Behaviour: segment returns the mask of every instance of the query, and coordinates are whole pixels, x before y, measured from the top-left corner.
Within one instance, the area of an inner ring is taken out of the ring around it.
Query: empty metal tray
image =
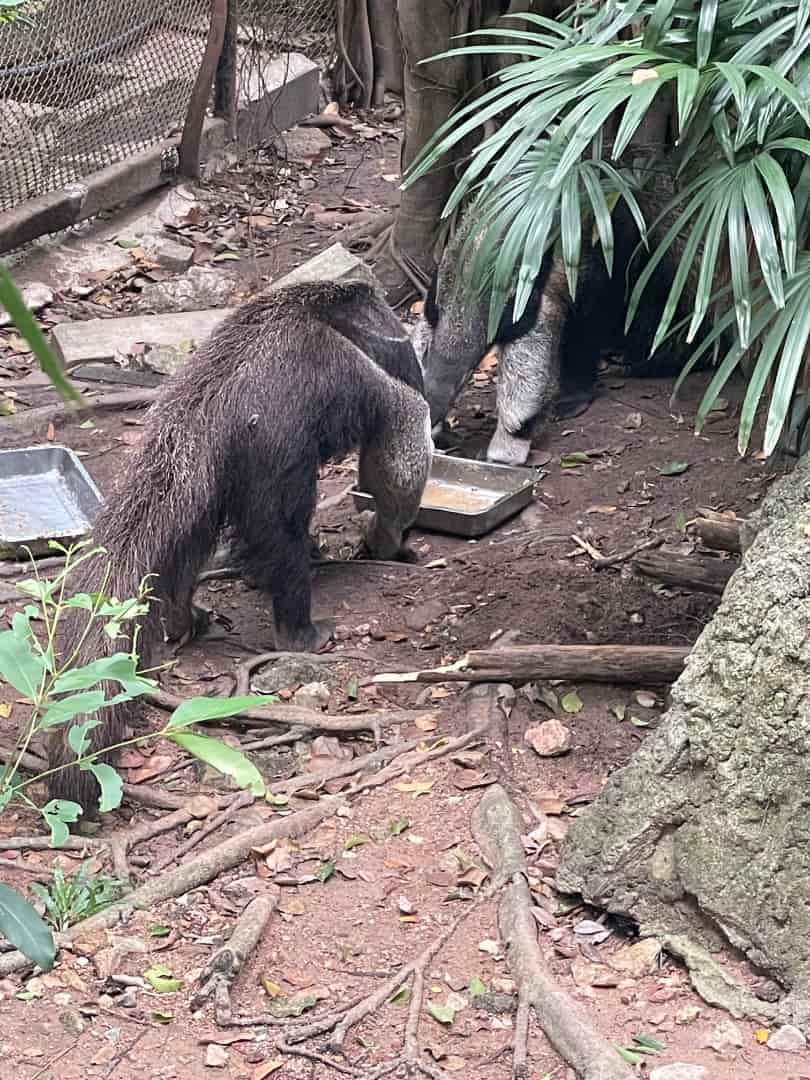
[[[50,445],[0,451],[0,557],[24,557],[26,547],[35,555],[47,553],[49,539],[67,543],[78,540],[88,532],[103,503],[101,495],[75,453],[66,447]]]
[[[477,538],[489,532],[529,504],[533,489],[533,473],[528,469],[458,458],[437,453],[433,456],[430,476],[415,525],[425,530],[447,533],[467,538]],[[371,496],[355,488],[351,491],[356,505],[360,510],[373,509],[374,501]]]

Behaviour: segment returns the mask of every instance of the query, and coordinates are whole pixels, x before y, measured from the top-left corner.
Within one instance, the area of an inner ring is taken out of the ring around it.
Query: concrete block
[[[51,336],[53,346],[65,366],[69,368],[82,363],[110,361],[131,355],[135,345],[141,343],[176,348],[185,343],[201,344],[232,310],[227,307],[210,310],[160,315],[99,319],[58,325],[53,328]]]
[[[271,284],[272,289],[301,282],[337,281],[352,279],[360,279],[379,287],[371,269],[359,258],[351,253],[339,243],[335,243],[294,270]]]
[[[317,111],[320,80],[320,68],[302,54],[290,52],[271,60],[263,59],[260,65],[254,61],[241,67],[246,74],[240,85],[240,95],[237,106],[237,136],[240,147],[249,147],[270,140],[280,133],[294,126],[303,118]]]

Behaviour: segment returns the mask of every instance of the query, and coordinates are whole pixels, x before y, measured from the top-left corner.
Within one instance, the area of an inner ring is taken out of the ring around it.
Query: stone
[[[268,882],[256,876],[246,876],[229,881],[221,887],[221,892],[231,900],[243,902],[265,894],[268,890]]]
[[[571,731],[558,720],[550,720],[529,728],[525,731],[524,739],[539,756],[544,757],[560,756],[568,752],[571,747]]]
[[[263,668],[251,678],[251,690],[262,694],[274,694],[281,690],[295,686],[300,686],[315,682],[330,684],[330,664],[317,662],[295,654],[282,657]]]
[[[205,1058],[205,1066],[209,1068],[225,1068],[228,1064],[230,1055],[226,1048],[215,1043],[212,1043],[207,1046]]]
[[[22,296],[28,308],[35,313],[50,305],[54,299],[53,291],[46,285],[40,282],[32,282],[21,289]],[[11,325],[11,316],[3,308],[0,312],[0,327],[5,327]]]
[[[168,237],[157,235],[148,235],[142,239],[140,246],[149,259],[165,269],[170,271],[182,273],[190,267],[193,259],[193,249]]]
[[[807,1046],[807,1040],[803,1033],[796,1027],[788,1024],[781,1027],[772,1033],[768,1039],[766,1045],[771,1050],[789,1053],[799,1053],[805,1050]]]
[[[233,276],[223,271],[207,267],[192,266],[185,274],[169,281],[152,283],[143,289],[136,305],[138,311],[160,314],[182,312],[193,312],[225,306],[235,301],[238,284]]]
[[[51,334],[52,344],[63,364],[71,368],[83,362],[110,362],[131,356],[134,345],[146,343],[157,346],[177,347],[183,343],[201,344],[229,313],[229,308],[158,316],[131,316],[61,324],[54,327]]]
[[[656,938],[647,938],[631,945],[620,947],[610,958],[611,967],[637,979],[655,973],[658,968],[658,958],[661,952],[661,944]]]
[[[77,1037],[83,1033],[86,1027],[85,1021],[77,1010],[66,1010],[59,1015],[59,1020],[64,1029],[70,1034]]]
[[[704,1066],[681,1063],[672,1063],[654,1068],[650,1073],[649,1080],[708,1080],[708,1072]]]
[[[730,1018],[725,1018],[716,1025],[701,1042],[702,1047],[712,1049],[721,1055],[730,1050],[741,1048],[745,1043],[739,1028]]]
[[[278,153],[290,163],[310,165],[320,160],[322,156],[333,148],[332,141],[326,133],[315,127],[297,127],[285,132],[275,141],[274,145]]]
[[[417,632],[423,631],[428,625],[438,622],[447,611],[447,605],[443,600],[433,599],[413,606],[405,615],[405,625],[410,629]]]
[[[322,681],[313,681],[302,685],[295,693],[292,700],[295,705],[319,711],[326,709],[329,703],[330,695],[330,688]]]
[[[286,275],[272,283],[271,288],[275,289],[291,284],[302,282],[335,281],[354,279],[362,280],[374,286],[378,284],[372,272],[361,259],[351,253],[339,243],[335,243]]]
[[[675,1015],[675,1023],[679,1025],[685,1025],[693,1022],[699,1018],[701,1014],[701,1008],[694,1004],[689,1004],[682,1007]]]

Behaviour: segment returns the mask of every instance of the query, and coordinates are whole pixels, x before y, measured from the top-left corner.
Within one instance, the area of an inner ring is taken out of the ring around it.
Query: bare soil
[[[0,980],[2,1074],[27,1080],[96,1078],[315,1077],[334,1075],[325,1064],[278,1054],[274,1027],[221,1031],[208,1006],[193,1016],[187,1004],[195,978],[216,946],[226,940],[246,899],[282,879],[280,907],[233,993],[236,1013],[262,1014],[273,995],[318,995],[310,1016],[369,991],[433,940],[471,899],[476,889],[458,879],[478,853],[468,824],[482,788],[498,772],[488,746],[481,761],[438,760],[353,801],[348,816],[331,818],[311,834],[154,911],[133,914],[112,932],[96,932],[63,951],[53,973]],[[716,599],[663,588],[636,576],[627,563],[599,572],[574,536],[609,555],[658,535],[674,553],[690,553],[697,545],[686,526],[699,506],[750,513],[780,466],[735,454],[735,421],[739,387],[699,438],[691,421],[705,380],[694,377],[671,412],[669,382],[627,379],[607,371],[594,404],[579,418],[551,424],[532,452],[537,486],[529,508],[477,543],[418,531],[411,538],[420,560],[413,567],[340,562],[315,570],[316,610],[337,616],[340,663],[328,664],[331,713],[391,708],[386,741],[423,736],[428,743],[464,731],[464,702],[457,687],[373,686],[373,674],[438,666],[507,635],[518,643],[691,644],[711,616]],[[612,936],[596,947],[573,928],[598,912],[563,906],[552,888],[557,849],[567,825],[656,726],[666,705],[666,688],[596,686],[585,683],[550,687],[557,699],[576,689],[580,711],[556,710],[573,735],[565,756],[541,759],[526,745],[525,730],[553,716],[551,697],[520,690],[503,750],[511,791],[551,810],[548,839],[529,849],[535,893],[550,916],[537,928],[549,968],[607,1039],[625,1046],[644,1031],[667,1047],[649,1058],[647,1069],[669,1062],[701,1063],[712,1080],[780,1080],[810,1076],[810,1053],[784,1056],[758,1044],[752,1023],[735,1022],[742,1046],[710,1047],[728,1018],[696,997],[682,968],[669,958],[637,978],[614,973],[611,986],[586,986],[582,958],[600,963],[609,977],[611,954],[632,939],[633,926],[607,920]],[[451,1027],[423,1013],[418,1041],[444,1074],[501,1080],[510,1077],[514,1013],[481,1007],[468,989],[472,978],[501,993],[513,990],[497,940],[495,903],[480,902],[429,968],[425,999],[445,1004],[449,993],[464,999]],[[197,600],[220,617],[209,637],[183,649],[163,685],[181,695],[230,693],[235,664],[273,645],[266,600],[237,581],[215,581],[200,588]],[[347,198],[384,209],[397,195],[397,142],[392,133],[337,142],[327,161],[289,174],[302,206],[345,207]],[[139,438],[141,413],[97,417],[92,428],[60,422],[32,436],[0,431],[2,447],[55,440],[78,451],[102,490],[107,491]],[[269,253],[245,240],[245,292],[339,238],[297,212],[270,233]],[[213,237],[227,211],[240,252],[245,218],[270,199],[266,166],[259,160],[202,188]],[[163,745],[127,757],[125,779],[179,792],[228,790],[224,783]],[[0,819],[0,880],[22,890],[57,864],[74,870],[78,858],[65,853],[3,851],[2,837],[40,831],[32,815],[9,809]],[[407,1008],[397,1001],[384,1005],[348,1036],[347,1063],[374,1065],[399,1057]],[[458,406],[454,435],[460,454],[480,453],[493,427],[493,373],[480,373]],[[347,497],[319,520],[320,537],[331,558],[347,558],[359,534],[357,511]],[[257,752],[254,760],[270,780],[306,769],[306,745]],[[109,975],[139,977],[154,964],[165,964],[182,984],[166,995],[138,986],[124,994]],[[565,1077],[567,1071],[532,1020],[530,1039],[531,1076]],[[285,810],[258,802],[240,812],[204,846]],[[142,876],[185,839],[181,829],[137,849]],[[24,379],[31,360],[6,335],[3,362],[8,381]],[[338,494],[352,479],[351,462],[325,468],[321,495]],[[0,698],[11,710],[0,726],[5,744],[27,714],[5,686]],[[104,821],[104,832],[148,819],[154,812],[130,804]],[[70,317],[90,317],[98,304],[61,295],[56,306]],[[428,706],[425,725],[396,724],[396,709],[417,702]],[[21,391],[19,409],[51,399],[34,376]],[[127,287],[106,280],[110,314],[129,307]],[[328,880],[289,885],[328,863],[336,867]],[[205,1064],[210,1040],[225,1047],[219,1065]],[[260,736],[230,727],[224,736],[245,743]],[[564,468],[566,456],[583,450],[588,462]],[[339,745],[361,754],[369,744],[342,738]],[[689,466],[674,476],[661,471],[675,461]],[[16,608],[7,602],[4,624]]]

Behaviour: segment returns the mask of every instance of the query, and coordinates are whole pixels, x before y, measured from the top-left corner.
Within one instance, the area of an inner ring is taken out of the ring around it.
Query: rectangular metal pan
[[[528,469],[458,458],[436,453],[433,457],[430,477],[415,525],[427,531],[441,532],[469,539],[478,538],[490,532],[528,505],[532,498],[533,474]],[[352,494],[356,507],[361,510],[373,509],[374,499],[354,487]]]
[[[26,546],[35,556],[47,553],[49,539],[70,544],[88,533],[103,502],[101,495],[75,453],[65,446],[47,445],[0,451],[0,557],[24,558]]]

